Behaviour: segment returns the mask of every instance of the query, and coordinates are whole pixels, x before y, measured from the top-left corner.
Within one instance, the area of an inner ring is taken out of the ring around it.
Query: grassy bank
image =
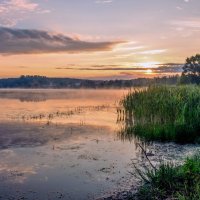
[[[200,87],[196,86],[188,85],[190,86],[160,86],[150,87],[146,89],[142,90],[136,90],[128,94],[121,102],[125,112],[126,118],[126,124],[124,130],[122,130],[122,137],[130,137],[133,135],[141,139],[149,141],[174,141],[178,143],[200,143]]]
[[[137,195],[137,199],[146,200],[162,200],[166,199],[189,200],[196,200],[200,199],[200,153],[190,158],[188,158],[182,166],[176,166],[172,164],[162,164],[159,169],[155,169],[140,173],[143,180],[144,184],[139,190]]]

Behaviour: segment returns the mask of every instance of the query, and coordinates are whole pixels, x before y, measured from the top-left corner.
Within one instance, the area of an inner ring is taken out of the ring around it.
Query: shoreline
[[[199,151],[200,153],[200,145],[190,144],[182,145],[176,144],[172,142],[168,143],[162,143],[154,142],[147,147],[147,152],[150,152],[148,158],[149,156],[150,161],[155,165],[153,166],[159,167],[160,164],[164,162],[165,163],[172,162],[177,165],[182,165],[185,159],[193,155],[197,152]],[[129,182],[129,185],[123,185],[124,189],[122,187],[121,191],[119,191],[115,190],[109,194],[102,195],[101,197],[94,199],[97,200],[130,200],[130,198],[133,200],[137,200],[137,192],[139,188],[143,185],[143,182],[138,178],[136,173],[135,175],[131,175],[125,178],[127,178],[126,182]],[[150,164],[149,163],[145,157],[145,156],[141,154],[140,159],[138,163],[133,163],[141,170],[143,165],[147,166]],[[132,179],[134,179],[135,185],[130,184]]]

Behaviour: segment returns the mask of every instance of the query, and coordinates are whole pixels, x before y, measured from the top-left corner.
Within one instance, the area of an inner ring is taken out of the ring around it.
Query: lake
[[[0,189],[1,199],[17,199],[21,197],[29,199],[83,199],[92,199],[104,193],[111,191],[119,186],[127,174],[130,167],[130,160],[135,157],[135,148],[133,143],[120,141],[117,135],[118,126],[116,109],[120,99],[128,92],[125,90],[19,90],[0,90],[0,97]]]
[[[125,90],[91,90],[87,89],[69,90],[25,90],[21,89],[11,90],[0,90],[0,195],[0,199],[4,200],[9,199],[33,199],[38,200],[71,199],[75,200],[94,199],[104,195],[129,188],[137,181],[133,178],[130,178],[130,171],[133,170],[132,165],[133,160],[137,160],[139,153],[135,146],[135,142],[120,140],[118,133],[121,126],[117,118],[117,108],[119,104],[119,100],[129,91]],[[172,160],[182,156],[185,152],[190,153],[189,149],[196,148],[189,146],[179,146],[177,151],[177,145],[172,144],[162,145],[162,152],[159,144],[155,144],[150,147],[160,152],[156,156],[160,158],[165,155],[166,159]]]

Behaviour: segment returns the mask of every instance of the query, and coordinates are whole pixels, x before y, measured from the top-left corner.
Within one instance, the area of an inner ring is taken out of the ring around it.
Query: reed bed
[[[121,136],[126,138],[130,138],[134,135],[138,138],[143,139],[149,141],[174,141],[178,143],[200,143],[200,86],[189,85],[187,86],[152,86],[142,90],[135,90],[130,92],[121,102],[123,109],[123,113],[125,113],[125,126],[121,132]]]

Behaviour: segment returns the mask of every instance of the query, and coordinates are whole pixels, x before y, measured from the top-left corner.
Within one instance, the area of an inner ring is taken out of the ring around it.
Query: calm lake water
[[[76,200],[93,199],[111,191],[118,190],[126,184],[126,177],[131,169],[131,159],[135,159],[136,155],[135,144],[127,141],[121,141],[117,135],[118,128],[116,108],[120,99],[128,92],[125,90],[0,90],[0,195],[0,199],[35,199],[39,200],[52,199],[71,199]]]

